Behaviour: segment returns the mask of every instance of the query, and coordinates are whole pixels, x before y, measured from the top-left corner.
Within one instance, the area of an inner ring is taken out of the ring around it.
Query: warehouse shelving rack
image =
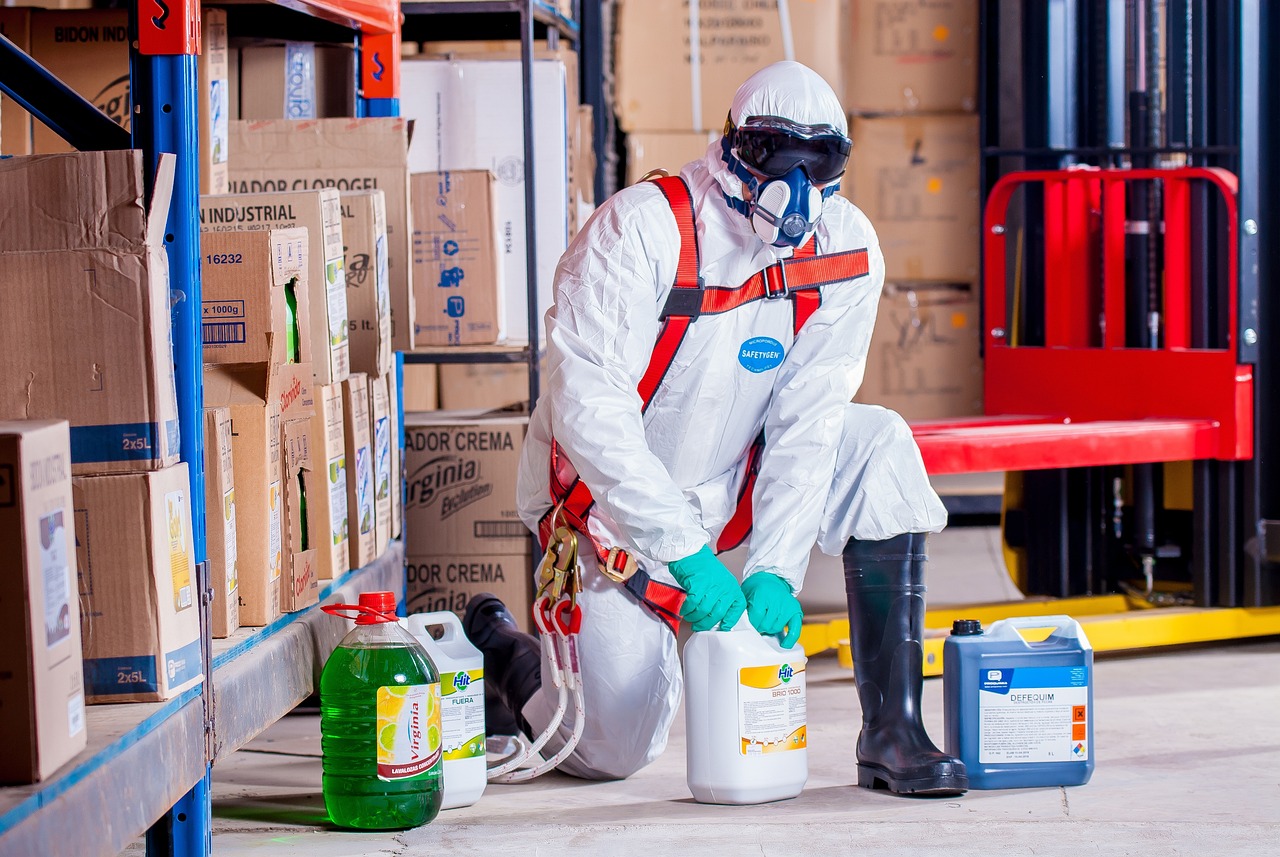
[[[530,410],[537,401],[540,390],[540,318],[537,296],[536,196],[535,192],[533,72],[535,25],[545,26],[549,39],[566,38],[576,49],[579,45],[576,0],[574,18],[568,17],[552,6],[539,0],[436,0],[432,2],[410,2],[401,6],[406,19],[429,16],[485,16],[504,13],[518,15],[521,56],[522,115],[526,243],[527,345],[458,346],[426,347],[404,354],[404,362],[410,364],[492,364],[527,363],[529,378],[528,387]]]
[[[227,641],[209,638],[207,570],[203,526],[192,534],[202,597],[204,683],[164,703],[88,707],[88,748],[45,783],[0,789],[0,855],[116,855],[145,832],[148,854],[192,857],[211,853],[210,766],[247,742],[309,695],[324,660],[345,630],[345,623],[324,615],[317,607],[284,616],[265,628],[243,629]],[[131,87],[134,103],[132,132],[125,131],[0,35],[0,88],[79,150],[141,148],[152,176],[161,153],[176,154],[176,178],[165,238],[169,261],[175,374],[182,439],[181,457],[190,468],[192,519],[204,520],[202,345],[198,205],[197,64],[200,0],[139,0],[131,8]],[[351,31],[359,56],[358,116],[399,115],[400,8],[397,0],[278,0],[278,5]],[[361,589],[404,591],[404,551],[395,541],[382,558],[323,586],[319,601],[352,600]],[[403,447],[403,412],[398,433]]]

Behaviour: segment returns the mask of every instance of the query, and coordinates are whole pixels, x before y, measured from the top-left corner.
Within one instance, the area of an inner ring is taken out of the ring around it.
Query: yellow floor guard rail
[[[925,613],[924,674],[928,676],[942,675],[943,644],[953,621],[960,618],[979,619],[986,626],[1002,618],[1066,614],[1081,622],[1096,652],[1117,651],[1280,635],[1280,606],[1261,608],[1185,608],[1137,609],[1122,594],[1061,599],[1043,599],[954,607],[943,606]],[[848,618],[839,614],[821,614],[808,617],[799,641],[809,656],[835,649],[842,665],[852,669]]]

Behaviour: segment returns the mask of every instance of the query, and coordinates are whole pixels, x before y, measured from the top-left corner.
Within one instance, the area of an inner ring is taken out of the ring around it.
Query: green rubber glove
[[[781,636],[781,646],[790,649],[799,641],[803,617],[803,611],[789,584],[772,572],[760,571],[746,578],[741,587],[746,597],[748,618],[753,626],[761,635]]]
[[[686,598],[681,610],[681,617],[690,622],[694,631],[705,631],[719,627],[728,631],[740,620],[746,608],[746,599],[736,577],[715,556],[710,547],[705,547],[690,556],[669,564],[671,573],[686,592]]]

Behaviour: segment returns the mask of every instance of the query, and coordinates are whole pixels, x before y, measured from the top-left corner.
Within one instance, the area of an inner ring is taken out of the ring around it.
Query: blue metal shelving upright
[[[90,748],[49,781],[33,786],[0,789],[0,855],[114,854],[145,832],[148,853],[157,857],[194,857],[211,853],[211,763],[242,744],[309,694],[317,665],[335,644],[344,626],[328,620],[314,607],[216,644],[210,638],[206,603],[203,618],[205,680],[201,686],[165,703],[90,707]],[[181,435],[181,458],[190,466],[192,519],[204,520],[203,376],[200,285],[198,104],[199,0],[138,0],[132,11],[131,87],[134,103],[131,134],[118,126],[10,42],[0,35],[0,88],[79,150],[138,148],[144,152],[151,177],[164,153],[176,156],[175,184],[165,237],[170,269],[173,356]],[[281,5],[355,30],[359,60],[358,116],[396,116],[399,112],[399,0],[281,0]],[[403,589],[403,550],[395,542],[383,558],[324,587],[320,599],[351,599],[360,587]],[[202,593],[206,590],[204,528],[196,526],[193,541]],[[252,700],[236,719],[214,711],[215,692],[221,701]],[[254,667],[272,660],[289,662],[288,675],[271,675]]]

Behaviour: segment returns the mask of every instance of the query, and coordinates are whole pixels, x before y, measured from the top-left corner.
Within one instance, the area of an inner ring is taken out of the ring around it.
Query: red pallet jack
[[[1166,170],[1085,168],[1010,173],[995,183],[986,206],[983,226],[985,331],[985,416],[971,418],[915,422],[912,427],[930,475],[1106,466],[1203,460],[1238,461],[1253,458],[1253,369],[1237,361],[1238,216],[1236,176],[1223,169],[1188,167]],[[1041,599],[931,611],[926,617],[925,674],[942,672],[942,642],[953,618],[976,618],[987,622],[1004,617],[1066,613],[1082,619],[1096,651],[1131,649],[1280,633],[1280,608],[1151,608],[1121,594],[1060,599]],[[1133,183],[1153,181],[1163,184],[1163,340],[1157,349],[1125,347],[1126,210]],[[1043,189],[1045,343],[1031,346],[1018,343],[1008,320],[1007,281],[1008,210],[1016,192],[1031,185]],[[1211,297],[1227,306],[1225,336],[1216,348],[1191,347],[1191,187],[1204,182],[1220,196],[1225,214],[1226,275],[1209,284]],[[837,646],[847,658],[848,620],[807,625],[801,641],[809,653]]]

